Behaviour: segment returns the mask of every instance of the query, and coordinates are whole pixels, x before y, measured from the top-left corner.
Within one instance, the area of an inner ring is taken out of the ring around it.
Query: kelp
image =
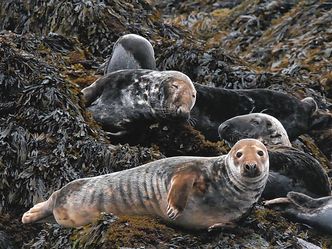
[[[1,141],[0,163],[1,181],[0,188],[2,193],[0,203],[1,209],[8,210],[12,207],[29,207],[34,203],[46,198],[54,191],[70,181],[81,177],[112,172],[114,164],[118,170],[139,165],[145,162],[162,157],[160,153],[148,148],[135,149],[128,146],[117,147],[110,145],[104,133],[85,111],[82,107],[83,103],[77,87],[65,79],[54,66],[47,63],[35,54],[19,49],[12,39],[17,36],[13,34],[0,36],[0,62],[1,66],[0,75],[1,80],[0,89],[1,102],[5,104],[12,104],[11,108],[7,108],[1,115],[0,133]]]
[[[331,247],[331,239],[302,225],[287,221],[277,212],[266,209],[259,205],[234,231],[195,232],[167,226],[149,218],[114,217],[110,215],[103,215],[96,223],[77,229],[67,229],[55,224],[42,224],[22,225],[19,220],[22,213],[36,202],[46,198],[54,191],[73,179],[102,174],[134,167],[166,156],[183,155],[212,156],[226,153],[229,149],[223,142],[213,143],[208,141],[198,132],[188,125],[181,126],[174,124],[154,124],[144,131],[145,139],[138,144],[117,144],[108,137],[85,109],[80,90],[98,78],[98,69],[110,54],[113,44],[122,34],[137,33],[149,39],[155,48],[158,70],[173,69],[186,73],[193,81],[214,86],[234,89],[267,88],[284,92],[301,98],[313,96],[324,114],[316,118],[310,136],[315,137],[316,143],[308,136],[303,136],[293,144],[301,150],[310,153],[327,167],[329,162],[321,153],[316,144],[329,156],[331,117],[328,111],[331,106],[329,65],[324,63],[329,60],[329,4],[316,1],[243,1],[124,1],[60,1],[31,0],[27,1],[10,0],[0,2],[0,28],[24,34],[20,35],[4,31],[0,33],[0,206],[0,239],[4,238],[9,246],[32,248],[111,248],[116,246],[155,247],[158,243],[166,248],[234,248],[301,247],[299,238],[326,248]],[[311,56],[307,64],[315,64],[314,70],[302,67],[301,48]],[[301,25],[306,42],[297,46],[291,43],[293,39],[301,41],[301,36],[296,30],[297,25]],[[271,56],[268,51],[274,47],[279,58]],[[299,21],[289,21],[294,13]],[[261,49],[254,48],[254,41],[260,44]],[[274,44],[276,36],[282,45]],[[273,64],[281,58],[285,63]],[[139,236],[150,236],[154,239],[144,239]],[[283,60],[289,53],[291,60]],[[317,37],[323,37],[321,44]],[[320,44],[324,51],[319,50]],[[13,220],[13,226],[8,225]]]

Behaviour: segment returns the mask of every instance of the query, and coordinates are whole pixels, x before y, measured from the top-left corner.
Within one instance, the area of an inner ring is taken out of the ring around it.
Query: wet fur
[[[246,213],[259,198],[265,186],[268,174],[268,159],[266,148],[258,140],[242,140],[242,146],[236,145],[227,156],[206,158],[200,157],[178,157],[163,159],[132,169],[96,177],[79,179],[69,183],[61,189],[53,193],[47,201],[37,204],[24,214],[22,218],[23,223],[35,222],[53,213],[57,222],[63,226],[76,227],[92,222],[98,218],[100,212],[131,215],[135,214],[156,216],[180,226],[195,229],[207,228],[216,224],[228,224],[236,221]],[[247,161],[255,161],[259,170],[254,177],[247,178],[241,173]],[[243,154],[242,159],[234,165],[235,150],[242,150]],[[262,149],[265,153],[263,157],[250,155]]]
[[[205,86],[196,83],[194,84],[197,91],[197,98],[196,103],[192,111],[192,117],[197,120],[195,128],[203,133],[207,139],[214,141],[218,141],[218,128],[221,123],[235,116],[256,112],[263,112],[272,115],[282,123],[287,132],[291,141],[309,130],[311,123],[311,118],[313,114],[317,109],[315,101],[311,98],[306,98],[302,101],[294,97],[275,91],[264,89],[234,90]]]
[[[290,142],[286,131],[281,123],[277,119],[270,115],[262,113],[250,113],[252,114],[241,115],[227,120],[220,125],[218,129],[218,133],[220,138],[227,141],[231,145],[244,138],[252,138],[257,139],[264,143],[266,146],[273,145],[282,145],[292,147]]]
[[[162,72],[150,70],[121,70],[105,75],[99,79],[90,86],[82,90],[87,107],[92,114],[95,120],[100,123],[105,130],[113,133],[124,132],[134,132],[140,129],[140,127],[145,127],[154,122],[162,120],[175,120],[185,122],[190,118],[190,111],[194,104],[196,99],[196,92],[190,79],[185,75],[179,72],[173,71],[164,71]]]

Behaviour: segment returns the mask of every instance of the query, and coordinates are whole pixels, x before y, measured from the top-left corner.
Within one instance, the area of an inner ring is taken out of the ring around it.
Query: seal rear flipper
[[[52,209],[50,209],[49,200],[42,202],[35,205],[28,211],[23,214],[22,219],[22,223],[31,223],[36,222],[48,217],[48,216],[52,215]]]
[[[302,208],[309,209],[316,209],[322,206],[330,197],[315,199],[302,193],[292,191],[287,194],[287,198],[295,205]]]
[[[200,171],[192,168],[177,172],[172,178],[171,183],[167,198],[168,205],[167,208],[167,214],[169,218],[173,220],[177,218],[181,213],[185,209],[190,192],[191,193],[195,183],[200,175]]]
[[[29,210],[23,214],[22,219],[22,223],[31,223],[44,220],[48,220],[49,216],[53,215],[53,211],[54,201],[58,194],[58,190],[51,195],[47,201],[41,202],[35,205]]]

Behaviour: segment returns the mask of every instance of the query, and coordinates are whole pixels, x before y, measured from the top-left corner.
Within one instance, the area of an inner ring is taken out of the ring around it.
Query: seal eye
[[[178,85],[174,84],[172,84],[172,88],[173,87],[176,89],[178,89]]]
[[[269,128],[270,126],[271,128],[272,124],[270,121],[266,121],[268,122],[266,123]]]
[[[260,151],[257,152],[258,155],[262,157],[263,155],[264,157],[264,152],[260,150]]]
[[[237,158],[240,158],[242,156],[242,152],[237,152],[236,155]]]

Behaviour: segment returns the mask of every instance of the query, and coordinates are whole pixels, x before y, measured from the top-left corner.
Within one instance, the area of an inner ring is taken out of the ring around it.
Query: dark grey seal
[[[231,146],[239,140],[245,138],[254,138],[260,140],[263,144],[268,145],[278,145],[291,146],[287,133],[285,129],[278,119],[270,115],[263,113],[249,113],[251,114],[241,115],[227,120],[220,125],[218,129],[218,133],[220,138],[228,142]]]
[[[267,201],[263,204],[268,205],[283,205],[280,207],[286,215],[295,220],[299,222],[307,224],[324,232],[332,235],[332,197],[328,196],[320,198],[315,199],[302,193],[294,192],[289,192],[285,198],[279,198]]]
[[[124,69],[149,69],[156,70],[156,64],[154,56],[154,50],[151,44],[148,40],[141,36],[134,34],[126,34],[128,35],[121,36],[116,42],[113,48],[112,54],[110,58],[107,62],[105,66],[104,72],[105,74]]]
[[[312,115],[317,111],[317,105],[313,98],[309,97],[301,100],[289,95],[275,91],[264,89],[234,90],[205,86],[198,84],[194,84],[197,91],[197,101],[191,113],[192,117],[196,121],[195,128],[203,133],[207,139],[214,141],[218,140],[218,128],[221,123],[233,117],[246,114],[263,112],[273,116],[281,122],[287,132],[288,136],[292,140],[307,132],[311,126],[311,121]]]
[[[196,100],[196,91],[189,77],[182,73],[175,71],[159,71],[136,69],[115,71],[100,78],[90,86],[82,90],[87,107],[92,114],[94,119],[101,124],[104,129],[114,135],[120,135],[124,133],[139,132],[141,127],[146,127],[155,122],[163,120],[182,121],[187,121],[190,116],[190,112]]]

